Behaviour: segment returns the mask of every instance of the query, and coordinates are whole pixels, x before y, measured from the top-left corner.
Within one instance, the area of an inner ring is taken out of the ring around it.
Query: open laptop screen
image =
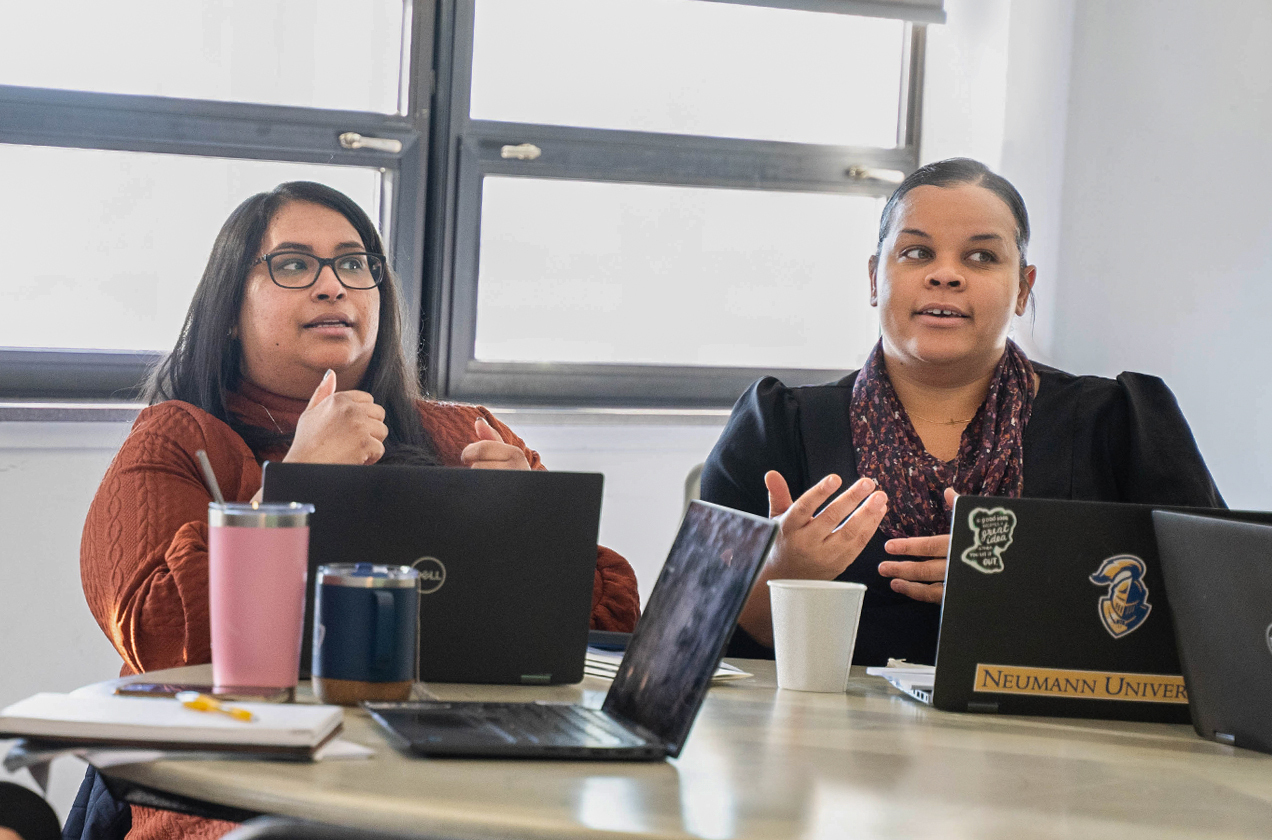
[[[602,711],[639,725],[663,739],[672,758],[679,754],[702,702],[715,669],[775,533],[773,521],[701,502],[691,503],[648,604],[628,646],[623,662],[606,698]]]

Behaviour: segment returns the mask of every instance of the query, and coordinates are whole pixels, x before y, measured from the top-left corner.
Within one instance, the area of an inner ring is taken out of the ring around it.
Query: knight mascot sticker
[[[1148,601],[1149,590],[1144,580],[1147,566],[1142,559],[1132,555],[1117,555],[1104,560],[1100,568],[1088,578],[1094,584],[1108,587],[1107,593],[1098,600],[1099,614],[1105,628],[1113,638],[1120,638],[1130,633],[1142,625],[1153,608]]]

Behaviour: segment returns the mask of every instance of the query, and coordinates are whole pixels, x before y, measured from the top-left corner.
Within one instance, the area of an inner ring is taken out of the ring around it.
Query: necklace
[[[263,404],[258,402],[257,404],[264,410],[279,434],[284,434],[283,430],[268,408],[268,407]]]
[[[945,420],[947,421],[936,420],[924,417],[907,410],[907,416],[913,419],[918,419],[934,425],[949,426],[960,424],[966,424],[975,418]]]

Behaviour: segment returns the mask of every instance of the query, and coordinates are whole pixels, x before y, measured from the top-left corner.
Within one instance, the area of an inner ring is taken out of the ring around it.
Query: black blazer
[[[1225,506],[1172,393],[1159,377],[1124,372],[1114,380],[1092,376],[1076,376],[1035,363],[1040,382],[1024,437],[1024,497],[1218,507]],[[770,376],[758,381],[737,401],[725,430],[704,465],[700,488],[702,499],[767,517],[768,501],[762,475],[771,468],[783,474],[795,499],[828,473],[837,473],[848,487],[858,476],[848,418],[855,372],[832,384],[789,388]],[[878,532],[860,555],[837,579],[864,583],[867,587],[854,655],[854,665],[883,665],[889,657],[920,663],[934,663],[940,605],[921,603],[892,591],[888,580],[877,573],[878,563],[892,557],[883,551],[884,536]],[[728,650],[731,656],[772,658],[772,651],[738,628]]]

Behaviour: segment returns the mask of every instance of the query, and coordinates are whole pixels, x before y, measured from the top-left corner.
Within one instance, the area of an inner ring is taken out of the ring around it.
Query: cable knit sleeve
[[[246,444],[223,423],[192,406],[174,401],[144,409],[105,475],[88,512],[81,543],[81,578],[89,608],[124,660],[124,672],[133,673],[211,661],[208,598],[207,506],[210,500],[194,452],[205,448],[225,494],[231,500],[248,500],[260,484],[260,469]]]
[[[484,407],[442,402],[425,401],[420,404],[421,417],[432,438],[440,459],[445,465],[458,466],[464,445],[477,441],[474,422],[480,417],[499,433],[504,442],[521,448],[532,470],[546,470],[538,453],[528,447],[522,439]],[[590,624],[592,629],[632,632],[639,616],[639,596],[635,574],[628,562],[617,552],[598,545]]]
[[[632,632],[639,617],[639,599],[636,576],[628,562],[615,551],[598,545],[598,560],[595,574],[590,628],[598,630]]]

